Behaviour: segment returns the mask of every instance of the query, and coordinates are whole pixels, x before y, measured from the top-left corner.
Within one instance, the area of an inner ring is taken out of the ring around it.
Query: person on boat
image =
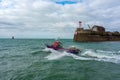
[[[71,50],[75,50],[78,49],[74,46],[72,46],[68,49]]]
[[[56,41],[51,45],[55,48],[62,48],[62,43],[58,41]]]
[[[71,46],[68,50],[68,52],[75,53],[79,53],[81,51],[74,46]]]

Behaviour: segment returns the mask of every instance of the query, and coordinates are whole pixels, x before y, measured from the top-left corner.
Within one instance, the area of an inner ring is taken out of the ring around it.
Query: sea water
[[[0,39],[0,80],[120,80],[120,42],[83,42],[77,43],[79,42],[73,42],[73,40],[71,39],[62,39],[58,40],[61,41],[64,48],[68,48],[72,46],[74,46],[80,49],[81,51],[82,52],[77,55],[72,54],[65,52],[60,52],[47,48],[46,48],[45,44],[50,44],[54,42],[54,39]]]

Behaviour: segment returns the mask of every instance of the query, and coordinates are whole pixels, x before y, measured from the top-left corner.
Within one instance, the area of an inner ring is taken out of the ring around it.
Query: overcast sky
[[[74,33],[75,30],[78,26],[78,21],[82,21],[84,29],[85,28],[87,28],[87,24],[89,24],[91,26],[95,25],[94,24],[103,26],[109,31],[114,31],[116,30],[120,32],[120,0],[0,0],[0,38],[8,38],[12,36],[14,36],[17,38],[58,38],[56,37],[65,38],[71,38],[72,40]]]

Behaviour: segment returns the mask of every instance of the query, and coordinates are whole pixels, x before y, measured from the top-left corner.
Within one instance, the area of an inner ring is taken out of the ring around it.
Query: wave
[[[65,52],[59,52],[55,50],[47,48],[46,47],[43,51],[51,52],[51,54],[50,54],[44,58],[47,58],[49,60],[54,60],[59,59],[67,55],[66,54]]]
[[[85,52],[81,54],[81,55],[85,57],[89,57],[93,58],[93,60],[101,61],[110,62],[116,63],[120,63],[120,57],[119,59],[120,55],[119,52],[115,51],[110,51],[96,50],[97,51],[91,50],[86,50]]]
[[[120,51],[108,51],[100,50],[86,49],[82,51],[79,55],[76,55],[65,52],[59,52],[55,50],[47,48],[46,48],[42,51],[47,51],[52,52],[50,54],[45,57],[46,58],[49,60],[56,60],[62,58],[66,56],[71,57],[74,59],[81,60],[91,60],[100,61],[109,62],[116,63],[120,63]]]

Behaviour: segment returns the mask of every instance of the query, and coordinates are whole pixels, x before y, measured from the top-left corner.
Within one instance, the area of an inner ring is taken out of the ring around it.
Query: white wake
[[[109,51],[97,50],[95,51],[91,49],[87,49],[83,51],[78,55],[73,54],[65,52],[60,52],[52,49],[46,48],[42,51],[48,51],[52,52],[45,57],[45,58],[49,60],[57,60],[67,56],[68,57],[72,57],[73,59],[82,60],[93,60],[100,61],[109,62],[116,63],[120,63],[120,54],[119,53],[120,51],[116,52]],[[114,54],[117,53],[119,54]]]

